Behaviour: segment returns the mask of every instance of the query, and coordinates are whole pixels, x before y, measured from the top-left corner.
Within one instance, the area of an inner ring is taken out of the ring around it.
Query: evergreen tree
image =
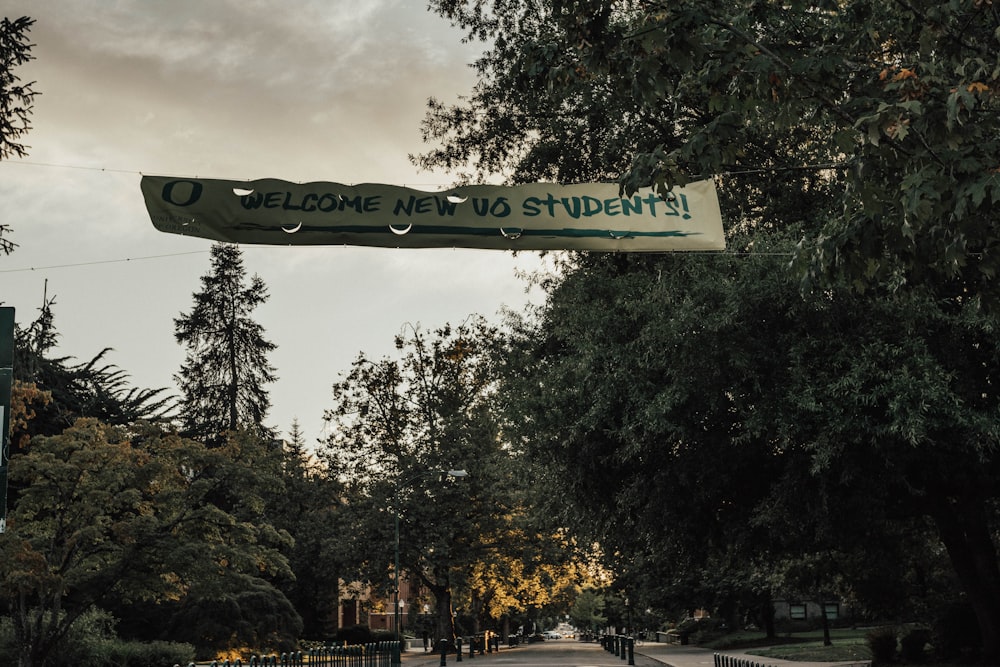
[[[303,637],[312,640],[333,640],[338,629],[339,590],[342,553],[338,546],[349,529],[340,510],[344,501],[343,485],[331,476],[313,458],[305,443],[305,437],[296,418],[293,422],[281,453],[283,486],[281,494],[274,494],[269,500],[267,514],[277,527],[288,532],[294,540],[294,545],[287,553],[293,576],[278,580],[274,583],[290,600],[303,621]]]
[[[207,443],[220,443],[223,432],[246,429],[265,439],[274,438],[273,430],[263,424],[271,404],[265,385],[277,379],[266,357],[277,346],[264,338],[264,330],[252,317],[254,309],[268,299],[268,293],[263,280],[255,274],[248,281],[240,249],[233,245],[215,244],[211,251],[211,272],[202,277],[202,290],[194,294],[194,306],[188,314],[175,319],[175,339],[187,348],[186,358],[175,378],[182,392],[180,417],[185,431],[193,437],[204,438]]]
[[[55,297],[50,297],[45,293],[36,319],[26,326],[15,326],[14,347],[14,382],[15,405],[24,410],[20,419],[16,421],[12,435],[15,448],[25,447],[32,436],[40,435],[56,435],[82,417],[96,418],[109,425],[126,425],[138,421],[164,418],[172,408],[173,400],[166,392],[167,388],[141,389],[129,386],[128,373],[105,360],[112,348],[105,348],[87,362],[73,363],[73,358],[53,356],[59,335],[54,323]]]
[[[33,83],[22,84],[18,76],[13,73],[14,68],[27,62],[33,58],[30,53],[32,46],[28,41],[27,34],[35,21],[27,17],[22,17],[14,20],[6,18],[0,19],[0,159],[6,159],[12,156],[23,157],[27,155],[27,147],[18,141],[31,128],[29,120],[36,91],[32,89]],[[0,224],[0,252],[10,254],[18,245],[3,236],[12,230],[8,224]]]

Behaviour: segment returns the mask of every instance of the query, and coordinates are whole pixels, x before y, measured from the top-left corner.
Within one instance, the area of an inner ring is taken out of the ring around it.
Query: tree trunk
[[[455,630],[451,593],[450,588],[443,586],[432,586],[431,590],[435,597],[438,611],[437,631],[438,641],[442,639],[447,640],[450,651],[454,648]]]
[[[998,563],[996,549],[992,541],[982,499],[966,497],[939,502],[931,509],[932,517],[957,575],[966,593],[976,616],[982,640],[982,658],[994,665],[1000,657],[1000,567]]]

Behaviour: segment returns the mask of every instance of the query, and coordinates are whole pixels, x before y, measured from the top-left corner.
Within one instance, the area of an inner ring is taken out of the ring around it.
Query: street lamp
[[[395,637],[397,642],[401,641],[400,624],[400,601],[399,597],[400,589],[399,577],[400,573],[400,515],[399,494],[403,487],[403,482],[397,482],[395,497],[395,546],[394,569],[394,619]],[[409,484],[424,476],[434,474],[441,474],[455,478],[463,478],[469,475],[465,469],[449,470],[428,470],[422,471],[405,480],[405,484]]]

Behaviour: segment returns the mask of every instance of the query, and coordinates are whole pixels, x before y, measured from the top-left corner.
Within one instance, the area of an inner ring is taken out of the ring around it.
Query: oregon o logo
[[[203,191],[203,186],[200,182],[191,180],[176,180],[165,183],[162,192],[162,199],[171,204],[178,206],[188,206],[199,201]],[[175,187],[180,186],[177,196],[187,195],[186,199],[179,201],[175,199]],[[184,186],[191,186],[187,192]]]

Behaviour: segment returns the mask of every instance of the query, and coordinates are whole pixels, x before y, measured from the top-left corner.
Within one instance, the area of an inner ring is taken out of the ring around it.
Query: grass
[[[749,654],[763,657],[797,661],[859,662],[871,660],[871,654],[865,640],[868,630],[852,629],[832,629],[830,633],[833,646],[823,646],[823,634],[821,630],[784,635],[768,640],[763,633],[746,632],[729,634],[714,642],[709,643],[707,647],[719,650],[738,649]]]
[[[830,629],[832,646],[823,646],[823,634],[821,630],[781,635],[770,640],[761,632],[740,632],[728,634],[703,645],[716,651],[739,650],[750,655],[793,661],[852,662],[865,662],[871,660],[871,653],[865,640],[871,628],[863,629]],[[920,663],[920,667],[959,667],[954,663],[942,663],[926,662]],[[892,667],[907,667],[907,663],[895,662]]]

